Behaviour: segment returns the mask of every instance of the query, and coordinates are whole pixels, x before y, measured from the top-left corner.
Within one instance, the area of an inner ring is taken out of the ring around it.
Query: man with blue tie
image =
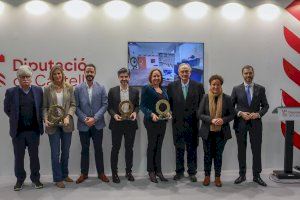
[[[108,102],[107,94],[104,87],[95,81],[94,80],[96,73],[96,67],[92,64],[87,64],[84,71],[86,82],[82,83],[75,88],[76,110],[76,114],[78,117],[77,127],[79,131],[81,146],[82,144],[81,159],[81,173],[80,177],[76,181],[77,184],[81,183],[88,178],[89,164],[89,153],[90,139],[92,138],[94,146],[95,153],[96,169],[98,174],[98,178],[105,182],[109,182],[109,180],[104,173],[103,154],[102,148],[103,130],[104,126],[105,128],[104,114],[107,110]]]
[[[30,178],[36,189],[43,188],[43,184],[40,181],[40,164],[38,155],[38,151],[40,139],[40,135],[44,133],[42,116],[43,92],[42,88],[37,86],[31,85],[32,81],[32,71],[30,67],[25,65],[19,67],[17,74],[19,85],[6,90],[4,102],[4,111],[9,118],[10,128],[10,135],[12,139],[15,159],[14,167],[15,175],[17,179],[14,189],[16,191],[22,190],[24,181],[26,178],[26,172],[24,168],[24,159],[26,147],[27,147],[30,160],[30,169],[31,173]]]
[[[246,180],[246,157],[247,135],[248,131],[249,133],[250,141],[253,158],[252,172],[253,174],[253,181],[263,186],[267,186],[265,182],[261,179],[260,174],[262,170],[261,159],[262,128],[262,122],[261,118],[265,115],[269,108],[269,105],[266,96],[264,87],[253,82],[254,75],[254,71],[253,66],[247,65],[242,68],[242,74],[244,79],[244,83],[234,87],[231,96],[233,104],[235,108],[236,116],[233,127],[235,130],[237,140],[238,148],[239,173],[239,177],[235,180],[234,184],[240,184]]]
[[[178,73],[180,80],[175,81],[169,84],[167,89],[172,115],[173,140],[174,142],[176,154],[176,173],[173,179],[177,181],[184,177],[184,160],[185,150],[187,153],[187,164],[189,177],[192,183],[197,181],[196,175],[197,171],[197,149],[199,142],[198,136],[199,124],[199,119],[197,115],[197,110],[198,112],[200,102],[205,92],[202,84],[196,82],[190,79],[192,69],[188,63],[181,63],[178,69]]]

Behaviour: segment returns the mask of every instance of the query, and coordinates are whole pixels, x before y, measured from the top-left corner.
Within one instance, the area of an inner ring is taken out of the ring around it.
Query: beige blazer
[[[66,114],[70,116],[70,124],[67,126],[63,126],[63,131],[66,132],[70,132],[74,131],[74,121],[73,119],[76,108],[73,85],[65,84],[64,88],[63,89],[63,106],[65,110]],[[49,109],[50,106],[58,104],[57,103],[57,98],[55,89],[53,84],[50,84],[44,88],[43,105],[43,112],[44,120],[47,119],[47,113]],[[54,134],[56,131],[58,127],[52,126],[54,127],[46,127],[45,129],[45,133],[50,134]]]

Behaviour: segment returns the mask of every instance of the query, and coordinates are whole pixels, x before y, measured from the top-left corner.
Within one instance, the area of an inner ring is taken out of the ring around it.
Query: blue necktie
[[[249,106],[251,105],[251,99],[252,101],[251,96],[251,92],[250,91],[251,85],[247,85],[246,88],[247,101]]]
[[[183,87],[183,91],[184,99],[186,100],[188,90],[187,89],[187,85],[184,85]]]

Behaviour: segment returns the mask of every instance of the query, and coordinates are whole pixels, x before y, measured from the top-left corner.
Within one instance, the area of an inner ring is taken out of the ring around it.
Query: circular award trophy
[[[159,100],[156,104],[156,111],[158,114],[159,120],[168,120],[169,118],[168,113],[170,113],[170,105],[168,101],[164,99]]]
[[[121,115],[122,121],[125,120],[131,120],[130,116],[133,112],[134,108],[133,104],[130,102],[132,101],[126,100],[119,103],[119,111]]]
[[[65,116],[65,111],[63,107],[59,105],[54,105],[50,106],[50,107],[48,111],[48,120],[52,125],[53,126],[63,126],[63,120]]]

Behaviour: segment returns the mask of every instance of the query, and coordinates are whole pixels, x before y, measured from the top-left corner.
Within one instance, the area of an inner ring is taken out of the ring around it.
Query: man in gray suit
[[[81,183],[88,178],[89,164],[89,153],[90,139],[92,138],[94,146],[95,151],[95,155],[96,167],[98,174],[98,178],[105,182],[109,182],[109,180],[104,173],[103,156],[102,146],[103,132],[103,128],[105,127],[104,114],[107,110],[108,102],[107,94],[104,87],[95,81],[94,80],[96,73],[96,67],[92,64],[87,64],[84,72],[87,82],[82,83],[75,88],[76,110],[76,114],[78,117],[77,127],[79,131],[80,139],[82,147],[81,156],[81,173],[80,177],[76,181],[77,184]]]
[[[239,173],[239,177],[235,180],[235,184],[240,184],[246,180],[246,154],[247,136],[247,132],[249,132],[250,141],[253,158],[253,164],[252,168],[253,176],[253,181],[263,186],[267,186],[265,182],[261,179],[260,174],[262,170],[261,161],[261,154],[262,132],[262,121],[261,119],[268,110],[269,106],[266,96],[264,87],[253,82],[254,72],[253,66],[247,65],[242,68],[242,74],[244,79],[244,83],[234,87],[231,96],[234,108],[235,106],[236,117],[234,121],[234,127],[236,135],[238,147]]]

